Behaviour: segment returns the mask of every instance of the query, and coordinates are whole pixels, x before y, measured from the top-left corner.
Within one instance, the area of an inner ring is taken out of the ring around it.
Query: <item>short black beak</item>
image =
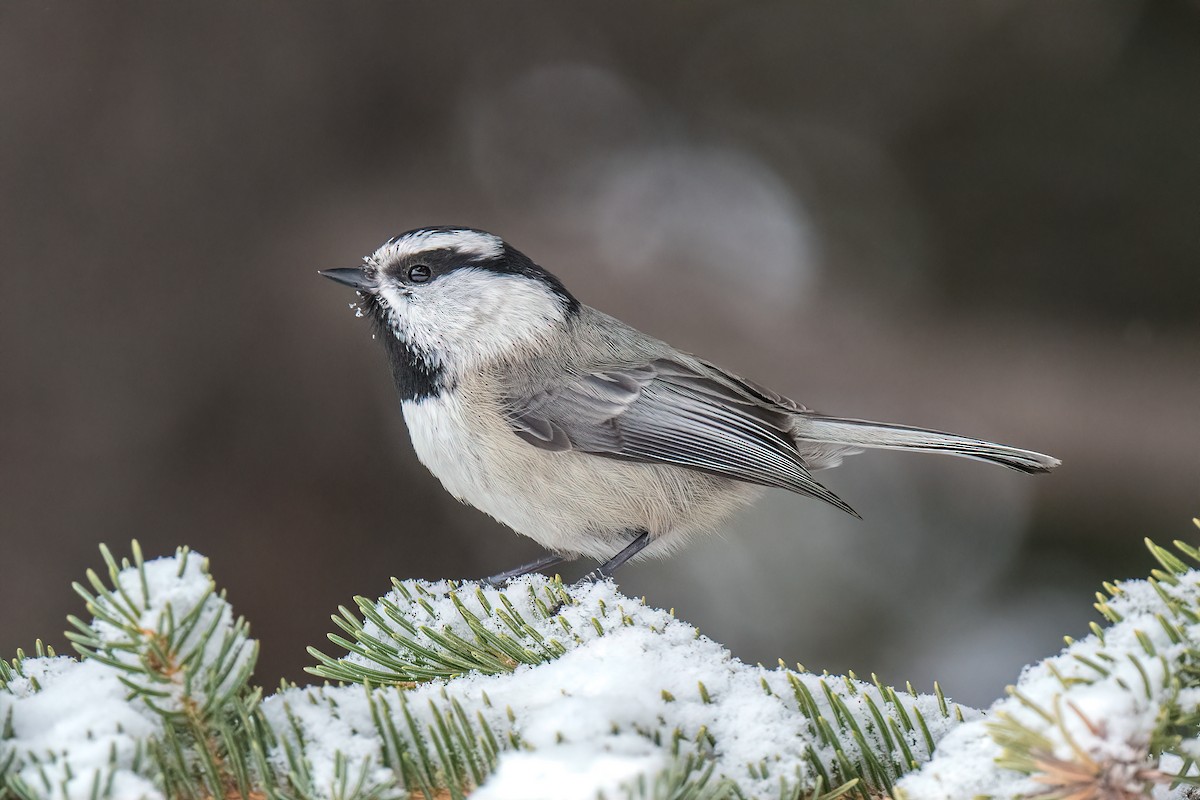
[[[359,268],[337,268],[326,270],[319,270],[318,274],[361,291],[373,292],[378,289],[378,282],[369,277]]]

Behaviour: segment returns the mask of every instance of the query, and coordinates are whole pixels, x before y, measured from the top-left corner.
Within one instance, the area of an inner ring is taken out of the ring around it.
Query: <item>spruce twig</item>
[[[339,632],[329,638],[347,654],[337,658],[314,650],[313,674],[344,685],[302,688],[286,685],[268,701],[250,683],[258,646],[210,577],[206,561],[183,547],[171,558],[147,562],[134,541],[131,558],[117,559],[103,547],[104,574],[92,571],[76,587],[92,619],[70,618],[69,638],[82,660],[63,659],[41,643],[0,664],[0,800],[45,800],[69,795],[119,799],[122,786],[152,787],[170,798],[272,800],[465,799],[512,755],[535,749],[523,735],[521,709],[494,707],[485,691],[463,693],[456,682],[465,676],[505,676],[519,669],[535,669],[598,640],[637,628],[657,642],[683,625],[661,611],[650,616],[634,601],[534,577],[502,592],[471,584],[395,581],[387,598],[360,598],[333,618]],[[1016,687],[1010,711],[1001,710],[986,725],[1001,750],[1000,764],[1059,795],[1088,799],[1139,793],[1158,783],[1200,783],[1192,768],[1200,751],[1200,711],[1192,700],[1200,691],[1200,549],[1180,543],[1169,549],[1146,542],[1157,565],[1147,581],[1106,584],[1096,604],[1109,627],[1095,626],[1087,647],[1046,667],[1062,694],[1049,700]],[[963,709],[947,701],[939,686],[920,702],[914,693],[847,676],[814,675],[783,667],[753,673],[762,693],[794,716],[804,749],[794,771],[767,757],[734,769],[720,760],[725,748],[721,726],[614,722],[613,734],[638,737],[666,756],[666,768],[626,783],[618,794],[633,800],[707,800],[758,797],[798,800],[869,799],[902,794],[907,776],[929,759],[941,734],[964,719]],[[132,743],[112,750],[95,768],[77,767],[70,747],[36,753],[22,747],[14,720],[15,704],[72,679],[86,663],[124,689],[125,699],[157,722],[150,734],[100,731]],[[1152,710],[1154,722],[1128,756],[1109,758],[1094,748],[1106,735],[1105,720],[1091,717],[1070,699],[1070,691],[1103,685]],[[707,679],[658,691],[665,718],[686,705],[700,715],[718,713],[729,690]],[[1183,758],[1181,769],[1165,771],[1159,761],[1168,753]],[[1152,626],[1126,631],[1128,620],[1145,618]],[[344,741],[324,735],[332,727],[347,730]]]

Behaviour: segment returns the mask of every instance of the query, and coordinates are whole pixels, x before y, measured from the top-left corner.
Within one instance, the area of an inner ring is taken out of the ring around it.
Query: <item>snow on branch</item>
[[[1149,579],[1107,583],[1095,606],[1110,625],[1092,624],[1092,634],[1078,641],[1068,639],[1064,651],[1024,670],[1007,698],[997,701],[982,718],[959,727],[945,738],[928,764],[899,782],[897,795],[905,800],[955,800],[982,795],[997,798],[1047,797],[1080,800],[1123,800],[1148,796],[1190,798],[1189,787],[1200,783],[1195,763],[1200,757],[1200,571],[1200,550],[1176,540],[1177,555],[1147,540],[1146,544],[1160,565]]]
[[[563,584],[540,576],[525,577],[500,590],[474,583],[395,581],[388,595],[339,609],[332,641],[345,655],[311,651],[324,686],[285,686],[268,698],[249,683],[258,645],[214,585],[203,558],[182,548],[174,557],[145,562],[135,542],[132,560],[117,561],[102,547],[109,580],[89,572],[87,589],[77,585],[92,620],[71,619],[77,661],[42,647],[0,665],[0,800],[56,798],[214,798],[380,800],[387,798],[506,800],[625,798],[648,800],[903,798],[907,800],[1042,797],[1100,800],[1149,796],[1182,800],[1196,779],[1200,737],[1200,553],[1177,541],[1175,553],[1149,545],[1161,566],[1148,580],[1107,585],[1098,607],[1109,624],[1023,673],[1016,686],[986,714],[950,703],[939,693],[921,695],[854,678],[748,665],[673,615],[622,595],[612,583]]]
[[[973,711],[948,704],[940,695],[915,696],[874,683],[743,664],[722,647],[672,615],[621,595],[611,582],[566,586],[539,575],[516,580],[503,591],[475,584],[395,582],[392,593],[378,600],[355,599],[362,618],[343,608],[336,622],[352,639],[329,637],[350,652],[340,660],[312,651],[321,663],[312,673],[356,684],[374,684],[374,704],[389,704],[383,715],[420,719],[419,727],[441,730],[444,720],[459,720],[465,732],[477,723],[483,738],[508,744],[498,757],[498,771],[474,796],[482,798],[591,798],[683,763],[701,767],[714,780],[749,797],[810,797],[840,787],[861,795],[888,790],[898,777],[929,756],[938,738]],[[324,751],[338,746],[326,734],[334,708],[344,721],[354,714],[359,731],[381,713],[358,687],[286,690],[265,704],[269,720],[289,715],[295,742],[319,742]],[[489,747],[477,759],[492,758]]]

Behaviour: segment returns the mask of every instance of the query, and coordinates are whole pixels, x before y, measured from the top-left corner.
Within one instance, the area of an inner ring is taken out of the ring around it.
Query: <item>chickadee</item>
[[[322,275],[356,289],[383,342],[417,456],[451,494],[547,548],[547,556],[490,578],[494,584],[584,555],[604,562],[596,576],[607,577],[628,560],[666,555],[773,486],[812,496],[858,517],[851,507],[810,475],[839,464],[844,456],[868,447],[935,452],[983,460],[1028,473],[1048,472],[1061,462],[1047,455],[938,431],[821,415],[771,390],[676,349],[578,301],[557,278],[497,236],[467,227],[424,227],[390,238],[358,267],[320,271]]]

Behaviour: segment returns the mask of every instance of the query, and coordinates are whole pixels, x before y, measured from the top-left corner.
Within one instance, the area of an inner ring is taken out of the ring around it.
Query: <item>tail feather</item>
[[[1060,465],[1060,460],[1044,454],[940,431],[860,420],[806,414],[796,417],[793,435],[798,442],[811,442],[857,448],[895,449],[948,454],[994,463],[1025,473],[1046,473]]]

